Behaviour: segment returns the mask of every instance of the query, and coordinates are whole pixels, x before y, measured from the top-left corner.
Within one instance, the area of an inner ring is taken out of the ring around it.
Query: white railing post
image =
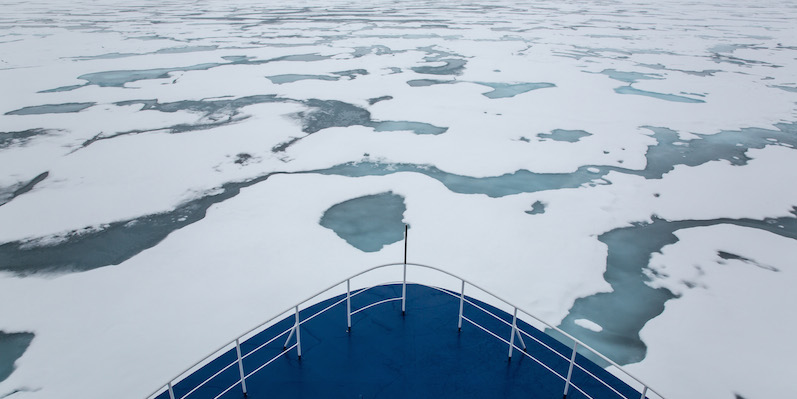
[[[244,396],[245,397],[247,397],[247,391],[245,379],[245,375],[242,363],[242,359],[239,339],[238,337],[235,341],[236,345],[236,349],[238,360],[239,372],[240,372],[242,388]]]
[[[577,352],[578,343],[577,340],[574,344],[572,353],[570,363],[563,395],[563,399],[566,399],[568,392],[573,369]]]
[[[405,225],[404,250],[403,278],[402,289],[402,315],[405,315],[406,311],[406,283],[407,261],[407,252],[408,230],[408,225]]]
[[[302,354],[301,349],[300,328],[299,308],[298,305],[295,308],[295,318],[296,322],[295,327],[297,343],[297,349],[298,359],[301,360],[301,356]]]
[[[512,354],[514,343],[514,339],[516,332],[516,330],[517,308],[514,308],[513,320],[512,325],[512,330],[510,339],[508,357],[509,361],[511,361]]]
[[[524,352],[527,352],[527,347],[524,341],[522,336],[521,331],[519,328],[516,328],[516,333],[520,343],[521,343],[522,347]]]
[[[461,332],[463,313],[464,298],[465,280],[462,280],[461,286],[460,301],[459,308],[458,327],[458,331]]]
[[[351,308],[350,297],[351,299],[350,290],[350,279],[348,279],[347,282],[347,295],[346,299],[347,307],[347,332],[351,332]]]
[[[405,315],[406,309],[406,275],[407,267],[406,262],[403,267],[403,272],[402,293],[402,315]]]
[[[174,393],[173,391],[172,382],[169,382],[167,385],[170,399],[175,399]]]
[[[289,334],[283,346],[283,350],[284,352],[287,348],[290,341],[296,329],[296,323],[291,329]]]
[[[646,398],[646,394],[648,390],[648,387],[646,386],[645,385],[642,393],[641,398],[641,399],[645,399]]]

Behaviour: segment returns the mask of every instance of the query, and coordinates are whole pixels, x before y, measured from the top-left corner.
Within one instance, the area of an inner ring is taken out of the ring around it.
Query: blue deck
[[[249,398],[490,398],[562,398],[564,381],[518,351],[508,360],[508,345],[469,323],[463,322],[462,332],[457,331],[459,299],[439,290],[419,285],[407,284],[407,313],[402,317],[400,300],[372,307],[352,316],[352,331],[347,333],[345,301],[304,324],[301,329],[302,357],[298,360],[296,349],[287,352],[246,380]],[[571,349],[519,320],[517,326],[564,355],[563,359],[527,337],[528,352],[562,375],[567,376]],[[175,397],[179,399],[207,378],[238,359],[233,348],[174,386]],[[241,379],[236,363],[186,398],[213,398]],[[375,287],[352,298],[352,311],[389,297],[401,297],[401,284]],[[571,381],[594,398],[621,398],[617,394],[576,367]],[[639,398],[641,394],[578,354],[576,362],[605,381],[628,398]],[[245,373],[249,373],[281,352],[286,335],[242,360]],[[244,355],[292,326],[295,318],[290,316],[240,345]],[[511,328],[465,303],[464,315],[506,339],[510,338]],[[314,305],[299,312],[302,320],[345,296],[344,295]],[[469,299],[511,323],[513,316],[483,303]],[[239,384],[221,397],[227,399],[244,397]],[[583,394],[571,387],[567,398],[586,398]],[[169,399],[169,392],[164,392],[158,398]]]

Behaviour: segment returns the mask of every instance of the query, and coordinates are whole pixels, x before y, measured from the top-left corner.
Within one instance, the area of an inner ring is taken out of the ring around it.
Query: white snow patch
[[[797,282],[797,273],[791,260],[797,258],[797,241],[755,229],[726,225],[685,229],[676,232],[680,242],[668,246],[651,258],[650,265],[660,277],[655,279],[651,285],[670,289],[681,297],[667,302],[664,313],[646,324],[640,335],[649,348],[645,360],[627,368],[646,376],[648,382],[668,398],[724,396],[762,397],[773,391],[788,397],[797,395],[797,390],[791,382],[792,369],[785,363],[773,368],[776,359],[793,359],[797,354],[797,347],[792,338],[797,322],[793,316],[793,304],[797,302],[797,294],[792,288]],[[778,269],[774,271],[743,260],[724,260],[718,256],[718,251],[725,251]],[[661,368],[669,370],[666,374],[652,372]],[[695,373],[700,369],[712,371],[707,373]]]
[[[584,319],[575,319],[574,323],[584,328],[597,332],[601,332],[603,329],[601,326],[594,322],[590,320]]]

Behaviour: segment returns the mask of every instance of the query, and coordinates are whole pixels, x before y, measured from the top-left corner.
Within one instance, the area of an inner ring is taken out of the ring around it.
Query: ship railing
[[[298,359],[302,357],[301,326],[320,315],[345,302],[347,329],[351,331],[353,315],[382,304],[400,301],[402,313],[406,312],[406,285],[413,284],[429,287],[455,297],[459,300],[458,331],[467,322],[506,344],[510,362],[514,352],[529,358],[563,381],[563,398],[573,389],[590,399],[594,397],[571,380],[574,369],[578,369],[613,392],[617,398],[628,399],[665,398],[647,384],[604,355],[564,331],[482,287],[454,274],[437,267],[414,263],[391,263],[371,267],[326,288],[254,327],[221,346],[177,375],[145,398],[152,399],[168,392],[168,399],[196,399],[198,390],[229,369],[238,367],[239,379],[216,395],[213,399],[219,398],[237,387],[245,398],[247,391],[246,380],[295,348]],[[642,395],[628,396],[580,364],[575,358],[579,352],[597,357],[610,365],[606,370]],[[212,361],[234,349],[236,358],[180,396],[175,395],[174,386]],[[401,295],[377,301],[352,310],[351,299],[376,287],[401,284]],[[570,363],[566,374],[558,372],[543,361],[528,352],[524,337]],[[271,339],[244,353],[241,349],[241,344],[292,315],[295,323]],[[569,357],[518,326],[518,319],[541,331],[548,329],[556,332],[569,343],[557,338],[559,342],[571,348]],[[485,327],[463,312],[466,303],[472,307],[510,327],[512,332],[509,337],[503,337],[497,332]],[[282,350],[276,355],[256,366],[254,370],[245,372],[243,360],[287,335]],[[342,295],[345,286],[345,296],[307,317],[300,318],[300,310],[326,299]],[[481,301],[512,315],[511,323],[469,298],[477,298]],[[392,268],[401,268],[401,279],[392,280],[383,272]],[[356,278],[368,282],[353,290],[352,284]],[[408,280],[408,268],[421,279]],[[467,287],[469,297],[464,296]]]

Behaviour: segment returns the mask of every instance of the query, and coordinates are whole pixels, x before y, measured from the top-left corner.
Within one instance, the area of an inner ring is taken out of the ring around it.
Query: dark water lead
[[[352,246],[364,252],[378,252],[382,247],[403,240],[403,215],[406,209],[403,197],[391,192],[386,192],[378,194],[365,196],[348,200],[334,205],[325,211],[319,222],[321,226],[330,229]]]
[[[797,93],[797,87],[788,86],[780,85],[772,85],[774,86],[769,86],[771,87],[780,89],[786,91],[794,93]]]
[[[44,90],[37,92],[40,93],[50,93],[63,92],[75,90],[88,85],[88,83],[84,84],[63,86],[51,89]]]
[[[550,139],[556,141],[568,142],[572,143],[577,142],[582,138],[587,137],[593,135],[583,130],[573,130],[555,129],[548,133],[540,133],[536,136],[544,140]]]
[[[350,70],[347,70],[343,71],[333,72],[333,74],[342,77],[346,77],[350,80],[354,79],[358,76],[364,76],[369,74],[367,70],[363,69],[354,69]]]
[[[335,100],[328,100],[310,99],[303,102],[311,109],[308,111],[304,111],[297,114],[303,125],[302,131],[306,133],[314,133],[326,128],[335,127],[346,127],[358,125],[365,126],[369,126],[372,122],[370,112],[355,105]]]
[[[80,272],[106,266],[117,265],[156,245],[173,232],[202,219],[211,205],[222,202],[237,195],[241,189],[264,181],[277,172],[242,182],[233,182],[222,185],[220,192],[187,202],[168,212],[148,215],[133,219],[115,222],[100,227],[72,231],[58,237],[43,237],[0,244],[0,271],[7,271],[21,277],[44,273],[53,274]],[[421,173],[440,181],[453,192],[473,194],[484,194],[495,197],[520,193],[580,186],[584,184],[609,184],[600,178],[609,171],[591,172],[584,167],[574,174],[537,174],[523,170],[497,177],[478,178],[456,175],[444,172],[432,166],[360,162],[343,164],[328,169],[302,172],[296,174],[313,173],[354,177],[370,175],[380,176],[405,171]],[[398,210],[394,196],[370,201],[361,201],[373,209],[379,204],[385,209]],[[374,242],[386,242],[382,236],[375,236]],[[356,244],[366,248],[373,248],[368,244]]]
[[[621,365],[639,362],[644,359],[647,349],[639,334],[646,323],[662,313],[666,302],[677,298],[672,292],[664,288],[653,288],[646,284],[651,279],[645,274],[652,254],[661,251],[664,246],[678,242],[678,238],[673,233],[682,229],[725,224],[758,229],[797,240],[797,206],[792,211],[793,216],[760,220],[722,218],[718,219],[670,221],[654,217],[651,223],[637,223],[629,227],[615,229],[600,235],[597,239],[607,245],[608,249],[604,279],[612,286],[612,292],[603,292],[576,299],[568,314],[558,327],[584,342]],[[574,324],[577,319],[588,319],[604,328],[598,332]]]
[[[208,118],[213,119],[213,115],[218,114],[228,115],[237,112],[241,108],[251,105],[269,103],[297,101],[278,97],[275,95],[271,94],[269,95],[256,95],[230,99],[202,100],[187,100],[165,103],[160,103],[157,99],[145,100],[131,100],[114,103],[114,105],[121,106],[135,105],[138,104],[142,105],[142,110],[154,110],[171,113],[182,111],[186,111],[202,113],[204,118]]]
[[[537,201],[532,204],[532,209],[527,211],[524,212],[531,215],[543,214],[545,211],[546,204],[540,201]]]
[[[29,332],[11,333],[0,331],[0,383],[11,375],[15,368],[14,363],[22,356],[29,346],[34,338],[34,334]]]
[[[311,134],[327,128],[336,127],[362,126],[371,127],[378,131],[389,131],[406,130],[421,134],[440,134],[447,131],[448,127],[440,127],[421,122],[403,121],[373,121],[368,110],[343,101],[314,99],[302,100],[279,97],[273,94],[268,94],[229,99],[197,100],[188,100],[166,103],[161,103],[156,99],[143,99],[123,101],[113,104],[117,106],[141,105],[143,110],[154,110],[171,113],[182,111],[201,113],[203,122],[198,124],[182,124],[157,128],[146,131],[166,130],[173,134],[213,128],[237,122],[245,118],[240,117],[240,109],[249,105],[269,103],[297,103],[307,106],[307,110],[296,113],[294,117],[301,122],[303,133]],[[83,143],[83,148],[97,141],[111,139],[120,136],[145,132],[140,130],[134,130],[106,136],[97,136]],[[304,137],[298,137],[276,145],[272,150],[280,153]],[[393,97],[385,96],[374,100],[386,100]]]
[[[1,206],[11,201],[17,197],[30,191],[39,183],[44,180],[49,176],[49,172],[45,171],[27,182],[23,182],[13,186],[5,188],[0,188],[0,206]]]
[[[440,127],[421,122],[403,121],[373,121],[369,111],[355,105],[335,100],[328,100],[310,99],[301,102],[311,109],[300,112],[295,115],[296,119],[300,120],[302,125],[302,131],[308,135],[315,133],[326,128],[358,126],[372,127],[377,131],[412,131],[417,134],[441,134],[447,131],[448,127]],[[273,153],[286,151],[289,147],[307,136],[293,138],[277,145],[272,148]]]
[[[74,103],[52,104],[24,107],[23,108],[11,111],[5,113],[5,115],[36,115],[45,114],[68,113],[76,113],[96,105],[94,102],[89,102],[85,103]]]
[[[484,194],[492,197],[611,183],[604,177],[611,171],[641,176],[647,179],[658,179],[677,165],[695,166],[714,160],[725,159],[736,165],[745,165],[748,159],[745,154],[748,149],[776,145],[797,148],[797,124],[776,124],[777,130],[750,128],[703,136],[687,141],[679,140],[677,132],[664,128],[649,127],[658,143],[648,148],[646,168],[642,171],[606,166],[583,166],[572,173],[542,174],[521,170],[500,176],[477,178],[448,173],[430,165],[400,164],[367,161],[345,163],[325,169],[302,172],[353,177],[366,176],[381,176],[399,172],[420,173],[439,181],[453,192],[468,194]],[[0,245],[0,268],[20,276],[46,272],[57,273],[76,272],[120,263],[155,245],[172,232],[203,218],[208,206],[233,197],[243,188],[265,180],[268,175],[247,181],[228,183],[222,186],[222,192],[197,199],[182,205],[173,211],[110,224],[101,230],[71,232],[57,244],[38,246],[33,242],[14,241]],[[158,105],[171,109],[190,107],[205,109],[206,102],[198,101]],[[256,101],[270,101],[275,98],[267,96]]]
[[[323,100],[317,99],[301,100],[279,97],[273,94],[266,95],[255,95],[232,99],[200,100],[189,100],[167,103],[160,103],[156,100],[133,100],[114,103],[118,106],[141,104],[143,110],[155,110],[168,113],[183,111],[201,113],[204,119],[215,120],[237,115],[243,107],[257,104],[274,103],[296,103],[308,106],[308,110],[297,113],[296,117],[302,122],[302,131],[306,133],[313,133],[329,127],[346,127],[356,125],[368,126],[372,123],[370,112],[355,105],[335,100]]]
[[[10,148],[16,146],[23,146],[35,137],[47,134],[49,131],[45,129],[37,128],[35,129],[29,129],[24,131],[4,132],[0,132],[0,149]]]
[[[772,266],[766,265],[761,264],[754,260],[732,253],[724,251],[718,251],[717,256],[724,260],[737,260],[741,261],[745,263],[751,264],[760,268],[771,271],[777,272],[781,271],[777,268]]]
[[[395,52],[387,46],[381,45],[373,45],[369,47],[355,47],[353,52],[351,53],[354,58],[359,58],[368,55],[372,54],[377,55],[386,55],[403,52],[405,51],[401,51]]]
[[[729,54],[715,53],[711,54],[711,60],[717,63],[729,63],[738,66],[752,67],[755,66],[764,66],[772,68],[780,68],[783,66],[772,64],[767,62],[756,60],[745,59],[733,56]]]
[[[58,274],[88,271],[96,268],[120,264],[141,252],[156,245],[173,232],[204,218],[209,207],[239,194],[241,189],[267,180],[273,173],[247,181],[223,184],[219,192],[187,202],[168,212],[146,215],[138,218],[110,223],[103,226],[72,231],[57,237],[41,237],[29,240],[8,242],[0,245],[0,271],[10,272],[19,277],[24,277],[39,274]]]
[[[145,130],[135,130],[120,132],[109,135],[100,134],[84,142],[82,149],[98,141],[107,140],[123,136],[155,131],[167,131],[174,134],[211,129],[241,121],[247,117],[240,117],[240,109],[250,105],[267,103],[288,102],[300,102],[296,100],[277,97],[276,95],[254,95],[233,99],[195,100],[188,100],[166,103],[161,103],[156,99],[142,99],[122,101],[113,104],[117,106],[143,105],[141,110],[154,110],[170,113],[184,111],[202,114],[203,122],[192,124],[181,124],[161,127]]]

